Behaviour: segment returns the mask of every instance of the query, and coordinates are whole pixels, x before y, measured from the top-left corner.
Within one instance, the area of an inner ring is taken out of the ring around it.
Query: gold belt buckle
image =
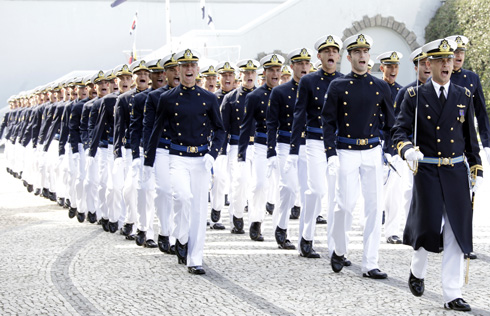
[[[254,136],[250,136],[249,142],[254,142]]]
[[[190,153],[198,153],[198,147],[196,146],[188,146],[187,148],[187,152]]]
[[[440,158],[440,160],[439,164],[442,165],[451,165],[452,163],[452,158]]]
[[[306,137],[306,133],[304,130],[301,135],[302,138],[305,138]]]
[[[368,140],[367,138],[365,139],[357,139],[356,141],[356,145],[359,145],[364,146],[368,144]]]

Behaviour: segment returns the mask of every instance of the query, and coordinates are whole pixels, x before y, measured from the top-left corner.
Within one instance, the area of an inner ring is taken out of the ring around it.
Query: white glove
[[[136,158],[132,160],[132,162],[131,166],[133,169],[138,168],[141,166],[141,160],[140,158]]]
[[[147,166],[143,166],[142,176],[142,180],[141,178],[142,183],[145,183],[149,181],[151,177],[153,167]]]
[[[328,174],[334,176],[337,175],[340,164],[339,159],[337,155],[335,155],[330,157],[329,156],[327,163]]]
[[[89,170],[91,166],[93,166],[95,162],[95,158],[91,156],[87,156],[86,159],[87,172]]]
[[[276,156],[272,156],[267,159],[268,163],[267,164],[267,172],[266,177],[268,178],[271,176],[274,169],[277,169],[277,158]]]
[[[291,168],[297,168],[298,160],[299,159],[298,155],[292,154],[290,155],[288,155],[284,167],[284,173],[288,173]]]
[[[114,161],[113,170],[117,170],[119,173],[122,170],[124,170],[124,161],[122,157],[117,157]]]
[[[478,190],[482,185],[483,181],[483,177],[479,176],[477,176],[475,180],[475,184],[474,182],[472,189],[473,193],[476,193]]]
[[[73,153],[72,156],[72,160],[76,162],[77,163],[78,163],[80,159],[80,155],[78,151],[77,153]]]
[[[484,147],[484,150],[486,154],[489,164],[490,164],[490,147]]]
[[[406,160],[411,161],[415,161],[422,160],[424,157],[423,153],[419,151],[417,151],[413,148],[411,148],[407,150],[404,155]]]
[[[203,160],[206,171],[210,172],[213,166],[215,159],[209,154],[205,154],[203,158]]]
[[[64,157],[64,155],[60,155],[59,157],[58,155],[58,160],[56,165],[56,169],[59,169],[61,167]]]

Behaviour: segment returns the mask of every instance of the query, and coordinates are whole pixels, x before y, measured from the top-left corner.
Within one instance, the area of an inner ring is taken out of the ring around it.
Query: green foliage
[[[490,25],[488,18],[490,15],[490,1],[486,0],[447,0],[438,10],[433,18],[425,29],[426,42],[452,35],[460,34],[464,35],[470,39],[470,44],[465,55],[465,59],[464,68],[469,69],[477,73],[480,77],[485,96],[487,103],[487,113],[490,113],[490,72],[487,70],[490,65]]]

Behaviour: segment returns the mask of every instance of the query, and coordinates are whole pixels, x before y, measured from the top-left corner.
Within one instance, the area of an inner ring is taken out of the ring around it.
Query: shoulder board
[[[466,96],[471,97],[471,93],[469,89],[465,88],[465,92]]]
[[[407,90],[408,93],[410,97],[414,97],[416,94],[416,93],[413,87],[409,87]]]

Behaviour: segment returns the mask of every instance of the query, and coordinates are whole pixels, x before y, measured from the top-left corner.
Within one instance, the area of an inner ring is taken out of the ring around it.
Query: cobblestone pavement
[[[299,257],[297,251],[279,250],[274,241],[271,216],[266,216],[264,242],[252,242],[247,235],[232,235],[229,231],[229,221],[226,208],[222,213],[227,231],[207,230],[204,257],[206,276],[191,276],[182,265],[178,265],[176,257],[161,253],[158,249],[145,249],[119,235],[104,232],[100,226],[86,223],[81,224],[67,216],[67,210],[27,192],[20,181],[6,173],[3,155],[0,155],[0,315],[364,315],[457,315],[462,313],[443,309],[440,279],[441,254],[431,254],[424,297],[416,298],[409,292],[407,282],[412,251],[408,246],[386,244],[383,239],[380,249],[380,268],[390,276],[385,280],[363,279],[360,267],[362,252],[362,234],[359,222],[359,206],[355,217],[348,258],[354,263],[337,274],[331,271],[326,244],[326,225],[317,226],[316,250],[323,256],[319,259],[307,259]],[[469,284],[463,287],[464,296],[474,309],[468,315],[490,315],[490,209],[489,204],[490,182],[488,178],[476,199],[474,248],[480,259],[471,261]],[[289,237],[296,244],[299,221],[293,220],[290,224]]]

